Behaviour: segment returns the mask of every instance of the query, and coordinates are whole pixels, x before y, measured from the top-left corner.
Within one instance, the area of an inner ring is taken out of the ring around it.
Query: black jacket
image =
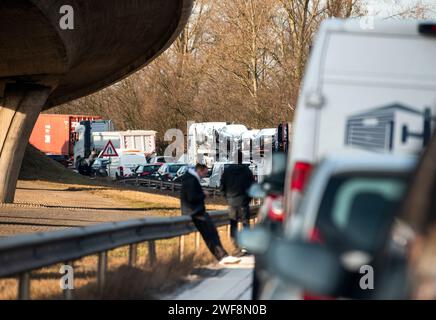
[[[248,205],[251,199],[247,193],[250,187],[254,182],[254,177],[251,171],[247,165],[235,164],[226,168],[221,178],[221,184],[220,188],[226,198],[229,205],[232,206],[243,206]]]
[[[206,212],[205,203],[205,195],[199,182],[197,178],[188,172],[182,176],[182,185],[180,194],[181,206],[182,215],[191,215]]]

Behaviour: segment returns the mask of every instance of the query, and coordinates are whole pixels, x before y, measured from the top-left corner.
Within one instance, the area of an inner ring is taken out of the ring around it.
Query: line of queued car
[[[287,155],[273,155],[273,172],[259,184],[252,186],[249,193],[264,200],[259,212],[259,222],[255,228],[242,232],[239,236],[239,244],[255,255],[255,269],[253,277],[253,299],[381,299],[436,298],[436,282],[435,271],[436,254],[428,248],[436,248],[434,205],[434,187],[436,179],[436,136],[431,140],[435,122],[436,106],[436,70],[433,59],[436,49],[436,21],[376,21],[373,29],[362,29],[356,20],[328,20],[322,24],[309,58],[293,124],[292,147]],[[427,239],[428,249],[423,249],[422,239]],[[422,272],[426,281],[415,274]]]
[[[144,178],[152,180],[170,182],[181,183],[181,179],[183,175],[187,172],[189,168],[193,168],[194,166],[182,163],[154,163],[152,164],[146,164],[137,166],[133,171],[128,177],[137,177]],[[201,179],[201,185],[205,187],[209,187],[209,176]],[[210,174],[212,171],[210,169]]]
[[[123,157],[103,158],[99,158],[95,159],[91,167],[95,175],[103,177],[108,176],[108,171],[111,171],[111,175],[116,179],[136,177],[144,178],[162,181],[175,181],[180,175],[179,170],[184,173],[189,165],[182,163],[174,163],[172,158],[164,156],[157,156],[152,158],[147,161],[145,157],[139,152],[136,151],[131,154],[123,154]]]

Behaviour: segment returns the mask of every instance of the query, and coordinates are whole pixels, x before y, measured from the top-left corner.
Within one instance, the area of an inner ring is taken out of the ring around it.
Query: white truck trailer
[[[188,147],[187,158],[187,163],[194,165],[197,163],[204,163],[210,167],[211,167],[215,161],[216,147],[216,142],[215,131],[220,129],[226,126],[228,124],[225,122],[206,122],[204,123],[194,123],[189,126],[188,132],[187,143]]]
[[[131,150],[138,150],[144,153],[146,156],[154,153],[156,148],[156,131],[148,130],[131,130],[127,131],[117,131],[95,132],[91,132],[89,135],[89,143],[86,143],[85,134],[81,140],[80,135],[74,146],[74,155],[75,163],[78,163],[82,159],[88,157],[91,151],[94,150],[99,154],[104,148],[108,142],[110,140],[116,149]]]

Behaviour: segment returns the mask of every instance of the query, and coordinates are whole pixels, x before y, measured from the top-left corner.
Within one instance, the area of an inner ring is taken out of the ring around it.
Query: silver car
[[[417,159],[412,156],[375,155],[362,157],[354,156],[335,156],[322,161],[312,174],[296,213],[285,222],[284,231],[284,240],[307,244],[307,249],[299,251],[310,256],[310,243],[334,250],[341,258],[343,268],[353,270],[372,261],[374,255],[384,242],[395,219],[394,214],[400,201],[405,193],[411,170],[415,167]],[[262,276],[262,283],[259,295],[260,299],[329,299],[338,297],[325,295],[306,290],[297,277],[290,276],[284,281],[283,273],[303,274],[304,283],[316,284],[316,280],[328,267],[315,258],[315,252],[312,257],[288,258],[283,250],[278,257],[274,247],[281,241],[271,241],[275,237],[258,231],[258,235],[242,242],[254,244],[259,256],[268,263],[267,271]],[[302,262],[307,259],[314,259],[308,267]],[[256,246],[267,241],[268,245]],[[264,254],[258,253],[264,249]]]

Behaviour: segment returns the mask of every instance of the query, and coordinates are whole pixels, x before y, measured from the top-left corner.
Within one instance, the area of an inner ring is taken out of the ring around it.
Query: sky
[[[379,15],[384,17],[389,16],[396,12],[401,11],[402,8],[406,8],[412,6],[417,3],[420,2],[433,8],[434,12],[433,16],[436,17],[436,0],[419,0],[421,1],[413,0],[366,0],[367,4],[373,6],[375,11]]]

